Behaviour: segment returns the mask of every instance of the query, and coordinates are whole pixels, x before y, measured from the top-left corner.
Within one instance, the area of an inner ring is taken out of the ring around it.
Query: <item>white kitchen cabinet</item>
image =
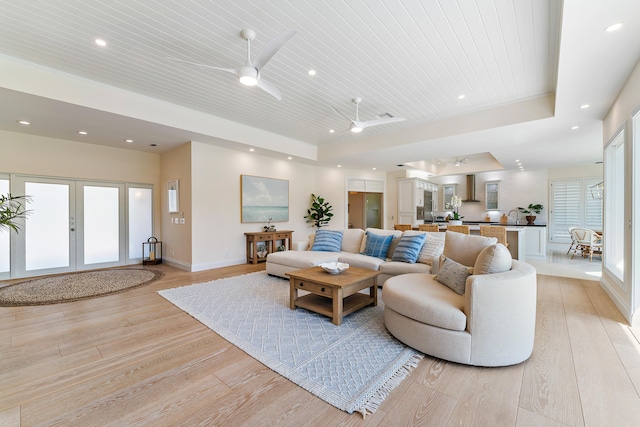
[[[443,209],[448,210],[450,209],[449,204],[450,206],[451,198],[455,195],[456,195],[457,184],[445,184],[442,186],[443,192]]]
[[[526,227],[525,244],[525,252],[527,257],[546,257],[547,228],[544,226],[530,226]]]
[[[486,181],[485,184],[485,210],[489,211],[490,210],[499,210],[499,185],[500,187],[499,181]]]
[[[424,223],[425,218],[431,219],[430,215],[437,209],[437,185],[418,178],[398,179],[398,210],[396,223],[416,225],[420,223]]]

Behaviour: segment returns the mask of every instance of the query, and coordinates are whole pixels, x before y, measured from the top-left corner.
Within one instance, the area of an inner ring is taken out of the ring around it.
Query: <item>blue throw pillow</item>
[[[409,235],[403,235],[397,245],[392,257],[392,261],[397,261],[411,263],[415,263],[418,259],[421,250],[425,242],[426,234],[422,233],[423,234]]]
[[[316,251],[341,252],[341,244],[343,233],[342,231],[327,230],[323,230],[319,229],[316,232],[313,246],[311,250]]]
[[[366,242],[365,249],[363,254],[379,258],[386,260],[388,250],[392,240],[395,236],[391,235],[385,236],[372,233],[367,230],[366,237]]]

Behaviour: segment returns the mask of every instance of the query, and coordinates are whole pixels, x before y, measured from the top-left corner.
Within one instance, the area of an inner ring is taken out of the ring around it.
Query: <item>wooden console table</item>
[[[246,237],[246,249],[247,263],[257,264],[259,262],[266,261],[266,255],[267,255],[275,250],[277,241],[282,241],[282,245],[284,245],[286,250],[289,250],[291,246],[292,236],[293,231],[289,230],[283,230],[285,231],[261,232],[248,232],[244,233]],[[267,253],[261,258],[258,254],[258,243],[264,242]]]

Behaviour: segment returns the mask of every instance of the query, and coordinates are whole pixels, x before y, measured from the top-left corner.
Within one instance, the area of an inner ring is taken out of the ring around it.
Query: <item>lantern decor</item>
[[[143,255],[143,265],[153,264],[151,265],[162,264],[162,242],[154,237],[150,237],[147,241],[142,243]]]

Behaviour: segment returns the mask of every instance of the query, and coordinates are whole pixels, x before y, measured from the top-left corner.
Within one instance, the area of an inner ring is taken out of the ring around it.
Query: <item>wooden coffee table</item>
[[[290,308],[294,310],[299,307],[330,317],[335,325],[341,325],[343,317],[363,307],[377,305],[377,277],[381,272],[362,268],[352,267],[337,275],[329,274],[320,267],[312,267],[287,273],[285,274],[290,277]],[[303,290],[311,293],[299,297],[297,292]],[[370,288],[368,295],[359,291]]]

